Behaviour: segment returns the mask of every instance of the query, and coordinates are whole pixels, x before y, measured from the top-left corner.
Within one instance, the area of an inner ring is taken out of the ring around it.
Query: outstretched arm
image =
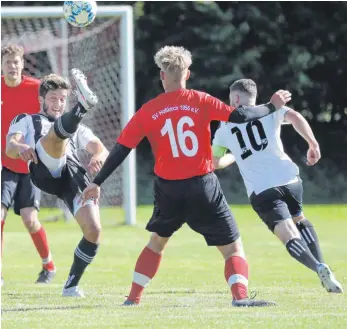
[[[220,121],[238,123],[242,123],[258,119],[263,117],[281,108],[288,102],[291,100],[291,92],[284,90],[279,90],[272,96],[269,103],[261,105],[255,106],[240,106],[236,108],[231,106],[227,105],[218,99],[207,94],[204,100],[205,102],[206,108],[208,115],[208,119],[211,121],[215,120]]]
[[[8,135],[6,139],[6,155],[11,158],[13,159],[17,159],[20,157],[19,155],[21,147],[24,145],[24,138],[22,134],[19,133],[15,133],[17,134]]]
[[[126,158],[130,152],[132,148],[129,148],[117,142],[111,151],[104,164],[100,171],[94,179],[92,183],[84,191],[82,197],[82,203],[91,198],[99,199],[100,195],[100,187],[103,182],[111,175]]]
[[[276,111],[276,107],[271,103],[266,103],[268,104],[264,104],[255,106],[244,106],[242,105],[238,107],[233,111],[231,113],[228,120],[229,122],[238,123],[243,123],[255,120],[263,117],[267,115]]]
[[[291,109],[289,109],[284,116],[285,121],[293,125],[294,129],[305,139],[309,146],[307,154],[307,165],[312,166],[318,162],[321,157],[319,145],[307,120],[299,113]]]
[[[20,158],[26,162],[31,161],[38,162],[36,154],[33,148],[25,143],[25,137],[28,133],[28,120],[31,120],[27,114],[23,113],[17,116],[12,120],[6,139],[6,155],[12,159],[16,159]]]
[[[24,143],[24,136],[20,133],[14,133],[16,134],[9,135],[7,136],[6,143],[6,155],[12,159],[16,159],[20,158],[24,161],[26,162],[30,161],[34,161],[34,164],[38,162],[36,154],[34,150],[28,145]]]
[[[131,150],[131,148],[129,148],[121,144],[117,143],[116,144],[115,146],[114,146],[106,160],[104,165],[93,181],[93,183],[99,186],[113,173],[113,171],[117,169],[127,157]]]
[[[84,191],[82,197],[82,203],[91,198],[95,198],[97,200],[100,196],[100,186],[118,167],[125,159],[133,148],[137,146],[145,136],[144,131],[142,127],[141,112],[141,108],[131,119],[123,130],[118,138],[118,141],[111,151],[105,162],[102,168],[93,181]]]
[[[318,145],[318,143],[309,124],[305,118],[299,113],[291,109],[288,109],[284,116],[285,121],[288,122],[293,125],[294,129],[303,137],[310,146],[314,146]]]
[[[291,100],[291,92],[284,90],[279,90],[272,96],[269,103],[261,105],[255,106],[240,106],[233,111],[231,113],[228,120],[229,122],[238,123],[242,123],[259,119],[271,113],[272,113],[281,108],[288,102]]]
[[[92,157],[88,165],[88,168],[91,174],[95,174],[99,172],[104,164],[109,154],[108,150],[106,148],[102,142],[99,139],[95,139],[87,143],[86,149],[88,153],[92,155]]]

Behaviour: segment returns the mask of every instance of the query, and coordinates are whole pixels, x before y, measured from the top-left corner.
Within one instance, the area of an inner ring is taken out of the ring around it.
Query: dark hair
[[[68,80],[58,75],[54,74],[49,74],[41,79],[41,82],[39,90],[39,95],[44,98],[48,92],[48,91],[52,90],[63,89],[70,90],[71,86]]]
[[[238,91],[243,92],[247,94],[251,97],[256,97],[257,95],[257,88],[256,84],[253,80],[249,79],[239,79],[241,80],[236,80],[230,87],[230,92],[234,91]]]

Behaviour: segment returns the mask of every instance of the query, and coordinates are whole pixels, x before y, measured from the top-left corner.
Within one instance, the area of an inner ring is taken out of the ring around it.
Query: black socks
[[[77,131],[79,124],[87,112],[83,106],[79,103],[78,102],[71,111],[65,113],[59,118],[54,122],[54,129],[57,136],[61,139],[66,139],[68,138]]]
[[[75,286],[77,286],[87,266],[91,263],[97,252],[98,248],[98,244],[92,243],[87,240],[83,237],[75,250],[74,257],[74,261],[71,268],[67,282],[65,284],[65,288],[69,288]]]

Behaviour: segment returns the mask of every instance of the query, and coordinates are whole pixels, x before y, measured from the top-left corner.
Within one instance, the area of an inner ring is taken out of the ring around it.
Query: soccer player
[[[294,129],[308,142],[307,165],[312,166],[321,158],[319,145],[308,123],[302,115],[287,107],[283,107],[277,112],[265,117],[244,124],[226,123],[221,123],[215,135],[213,142],[213,154],[216,168],[223,168],[236,161],[244,181],[252,207],[267,226],[283,243],[292,257],[310,269],[317,273],[324,287],[328,292],[339,293],[343,292],[341,285],[334,276],[328,265],[324,264],[321,250],[316,232],[313,226],[303,213],[302,203],[303,189],[297,166],[284,151],[280,135],[281,125],[286,123],[292,124]],[[257,88],[255,82],[249,79],[242,79],[234,82],[230,88],[230,105],[235,106],[255,106],[257,94]],[[229,149],[232,154],[224,154]]]
[[[39,90],[41,113],[34,115],[22,114],[16,117],[9,129],[6,148],[7,155],[12,158],[20,158],[25,161],[29,161],[30,176],[35,185],[43,191],[50,194],[55,195],[64,201],[74,215],[83,233],[83,237],[74,252],[74,260],[66,283],[63,289],[63,296],[70,296],[83,297],[84,293],[78,285],[86,267],[92,262],[98,250],[101,228],[98,208],[93,200],[88,200],[83,207],[78,201],[81,193],[88,184],[89,180],[85,170],[81,165],[77,153],[79,149],[87,150],[92,156],[88,168],[92,174],[98,172],[106,159],[108,152],[100,140],[94,135],[90,129],[80,124],[85,114],[95,106],[98,100],[89,88],[85,77],[81,71],[73,69],[72,74],[77,86],[76,94],[79,101],[70,111],[66,112],[67,101],[70,90],[70,82],[54,73],[42,78]]]
[[[248,299],[248,265],[245,258],[238,229],[222,191],[218,180],[213,171],[212,151],[210,143],[210,121],[221,120],[236,122],[245,122],[268,114],[283,106],[290,98],[289,91],[279,91],[272,96],[271,103],[253,108],[234,108],[203,92],[187,89],[186,82],[190,75],[189,67],[192,63],[191,53],[182,47],[166,46],[158,51],[154,59],[160,70],[160,75],[165,92],[145,104],[141,108],[132,118],[122,132],[103,167],[90,186],[84,191],[83,198],[99,197],[101,184],[121,163],[129,153],[145,136],[149,139],[155,158],[155,171],[157,178],[154,184],[154,211],[146,229],[153,233],[148,244],[144,249],[137,260],[131,291],[125,305],[138,304],[145,286],[149,283],[158,270],[164,249],[171,235],[186,223],[194,230],[203,235],[208,245],[217,247],[225,259],[225,277],[230,287],[234,306],[264,306],[273,305],[273,302]]]
[[[40,109],[38,97],[38,92],[40,81],[21,74],[24,67],[23,53],[24,52],[22,47],[15,45],[9,45],[2,48],[1,55],[2,70],[3,74],[1,84],[2,111],[1,118],[1,146],[2,150],[1,155],[2,168],[1,173],[1,252],[3,249],[3,233],[5,221],[9,207],[14,201],[14,210],[15,214],[20,215],[24,224],[28,231],[42,260],[42,269],[36,282],[39,283],[49,283],[54,277],[56,273],[45,230],[38,220],[38,213],[40,202],[40,191],[32,182],[30,178],[27,163],[17,159],[12,159],[6,156],[5,152],[6,144],[6,135],[12,120],[19,114],[24,112],[30,114],[38,113]]]

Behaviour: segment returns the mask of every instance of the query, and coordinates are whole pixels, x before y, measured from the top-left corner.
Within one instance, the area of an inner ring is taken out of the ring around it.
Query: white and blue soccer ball
[[[66,20],[72,25],[78,27],[85,27],[92,23],[96,17],[97,9],[97,5],[96,1],[65,1],[63,7],[64,15]]]

